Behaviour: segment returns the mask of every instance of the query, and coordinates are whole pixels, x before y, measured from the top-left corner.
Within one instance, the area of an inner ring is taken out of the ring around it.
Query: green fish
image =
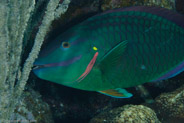
[[[128,98],[132,96],[132,94],[126,91],[125,88],[133,87],[148,82],[154,82],[170,78],[178,74],[184,70],[184,16],[170,10],[158,7],[134,6],[136,7],[130,7],[113,10],[108,11],[94,16],[69,29],[65,32],[57,37],[55,40],[50,42],[40,54],[39,58],[36,60],[34,65],[37,66],[33,71],[39,78],[74,88],[91,91],[96,91],[113,97],[122,98]]]

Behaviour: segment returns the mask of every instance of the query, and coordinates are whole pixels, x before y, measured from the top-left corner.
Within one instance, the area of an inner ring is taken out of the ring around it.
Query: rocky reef
[[[184,86],[183,86],[172,92],[164,93],[163,93],[157,97],[155,99],[153,103],[142,103],[142,105],[127,105],[106,111],[103,112],[91,119],[90,123],[132,123],[136,122],[147,123],[180,123],[184,122]]]
[[[101,8],[103,11],[116,8],[131,6],[140,5],[156,6],[159,6],[170,9],[174,9],[175,7],[175,0],[103,0],[101,7]]]
[[[183,121],[184,123],[184,86],[181,87],[172,92],[164,93],[163,93],[155,99],[155,101],[153,105],[154,105],[153,107],[157,113],[160,118],[165,119],[162,121],[166,122],[177,121],[176,119],[178,119],[178,121]]]
[[[15,0],[13,1],[0,1],[0,16],[5,19],[0,19],[0,25],[1,29],[0,36],[1,45],[0,52],[1,61],[0,70],[0,122],[5,121],[27,121],[48,123],[75,122],[86,123],[84,122],[99,123],[103,122],[110,123],[115,123],[122,122],[129,123],[133,122],[148,123],[184,123],[184,91],[183,80],[184,74],[181,74],[173,79],[157,83],[151,83],[145,84],[141,87],[144,92],[138,91],[134,88],[128,89],[135,94],[131,99],[119,99],[113,98],[94,92],[88,92],[67,87],[46,81],[38,79],[31,71],[34,62],[41,48],[43,42],[43,46],[53,38],[72,26],[79,23],[89,17],[98,13],[111,9],[137,5],[150,5],[161,6],[170,9],[172,9],[184,14],[184,4],[183,0],[100,0],[25,0]],[[144,97],[145,93],[154,99],[148,103]]]
[[[160,122],[157,117],[155,112],[151,109],[145,106],[141,105],[124,105],[126,106],[116,108],[109,111],[103,112],[95,117],[89,122],[92,123],[134,123],[138,122],[143,123],[160,123]]]
[[[49,105],[45,102],[42,99],[40,94],[31,89],[28,89],[24,91],[24,92],[21,96],[21,100],[19,100],[19,104],[16,108],[14,112],[11,116],[11,121],[18,122],[30,122],[37,123],[35,122],[42,123],[54,123],[51,112]]]

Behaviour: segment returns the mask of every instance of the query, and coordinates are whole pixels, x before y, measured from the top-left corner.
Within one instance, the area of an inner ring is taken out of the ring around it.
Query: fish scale
[[[120,13],[113,15],[113,13],[109,13],[112,18],[116,17],[115,21],[111,19],[106,19],[106,21],[103,20],[103,16],[98,17],[97,16],[98,20],[95,20],[93,17],[93,22],[88,21],[90,22],[88,23],[95,23],[95,21],[99,21],[101,17],[103,23],[97,24],[96,28],[102,28],[104,29],[106,26],[108,34],[111,36],[108,41],[106,40],[102,40],[105,41],[106,45],[112,46],[112,41],[113,40],[115,46],[118,42],[123,41],[122,39],[118,40],[119,33],[125,32],[125,37],[127,37],[123,40],[128,40],[130,44],[131,43],[144,43],[144,45],[140,45],[140,46],[135,45],[133,49],[128,47],[127,49],[133,50],[133,52],[138,52],[138,54],[134,54],[133,55],[131,51],[125,51],[125,55],[127,52],[129,56],[138,57],[140,58],[136,63],[136,59],[130,58],[130,57],[127,59],[131,63],[127,66],[122,68],[127,68],[129,67],[128,71],[124,72],[123,71],[121,75],[119,75],[123,77],[115,77],[111,80],[109,81],[113,81],[113,84],[119,86],[120,84],[118,83],[125,83],[123,82],[116,82],[123,80],[127,83],[127,87],[131,87],[131,83],[135,85],[135,81],[138,84],[145,82],[152,80],[152,76],[154,78],[158,78],[160,74],[163,74],[167,72],[169,68],[177,65],[178,64],[174,64],[174,60],[172,60],[170,64],[165,63],[165,59],[169,60],[170,59],[177,56],[176,53],[171,54],[167,55],[166,52],[169,52],[171,42],[167,42],[167,46],[160,46],[160,48],[155,48],[161,44],[158,45],[158,41],[159,42],[163,42],[163,45],[168,36],[170,35],[170,31],[167,31],[167,27],[171,27],[174,26],[174,29],[178,30],[179,28],[178,26],[160,17],[155,16],[148,13],[132,12],[126,12],[124,13]],[[138,63],[140,62],[144,65],[148,67],[145,69],[150,69],[149,72],[141,72],[139,68],[137,66],[142,64]],[[176,42],[175,45],[181,46],[184,42],[180,40],[177,40],[177,44]],[[138,33],[137,34],[136,36],[140,38],[140,40],[136,40],[134,32]],[[180,59],[177,61],[183,61],[184,57],[180,56],[179,55]],[[153,53],[159,54],[156,56],[154,56],[154,60],[150,55],[154,55]],[[156,70],[155,68],[155,75],[152,73],[154,73],[153,69],[156,64],[157,68]],[[171,30],[172,31],[171,33],[175,34],[179,33],[179,32]],[[133,30],[132,26],[133,27],[136,27],[140,30]],[[134,71],[136,72],[131,75],[130,76],[130,71]],[[156,31],[156,36],[151,35],[151,33],[155,33]],[[184,54],[184,50],[181,49],[181,47],[177,47],[183,52]],[[150,29],[150,26],[154,26],[152,27],[156,29]],[[121,18],[126,18],[128,19],[123,19],[121,22]],[[158,62],[154,64],[155,59]],[[99,37],[99,35],[97,35],[93,37]],[[154,30],[155,32],[151,32],[149,31]],[[93,45],[98,46],[98,43]],[[140,49],[142,49],[142,52],[139,52]],[[139,73],[138,77],[135,75]],[[129,78],[127,80],[123,79],[125,78]],[[141,56],[142,54],[143,58],[139,56]],[[127,58],[125,56],[124,59],[126,59]],[[100,31],[103,33],[103,30]],[[159,30],[163,30],[164,31],[159,31]],[[182,36],[178,36],[176,37],[180,37]],[[107,43],[111,42],[110,44]],[[139,16],[139,18],[136,17]],[[174,42],[173,39],[172,42]],[[108,23],[110,22],[111,24]],[[155,39],[153,38],[156,37]],[[148,40],[151,39],[153,40]],[[152,44],[154,45],[149,45]],[[154,50],[156,51],[151,51]],[[146,81],[145,80],[147,77]]]
[[[130,35],[132,33],[131,32],[130,23],[127,27],[126,24],[127,26],[127,20],[123,20],[126,22],[122,24],[123,23],[118,24],[117,23],[117,18],[115,22],[115,24],[113,24],[114,27],[116,23],[117,25],[118,27],[121,24],[124,25],[125,25],[124,28],[125,26],[124,30],[122,29],[121,28],[121,32],[128,32],[126,31],[130,32],[130,33],[125,35],[126,39],[130,39],[134,36]],[[138,28],[141,29],[140,32],[143,32],[149,24],[148,21],[152,19],[151,18],[147,18],[149,19],[146,22],[148,23],[145,23],[145,26],[143,25],[145,21],[142,21],[142,20],[139,22],[142,24],[141,27]],[[161,28],[162,27],[161,24],[162,26],[165,22],[167,24],[168,22],[163,19],[153,16],[156,21],[156,22],[160,22],[160,25],[157,25]],[[108,32],[112,32],[111,33],[115,31],[113,29],[115,28],[109,27],[107,28],[109,29]],[[165,66],[162,67],[164,68],[160,67],[158,67],[158,70],[162,71],[162,69],[165,71],[165,67],[164,69]],[[162,36],[157,34],[157,36],[161,36],[159,38],[160,41],[164,40],[161,38]],[[143,14],[145,20],[146,14],[146,13]],[[113,23],[113,20],[111,19],[110,18],[110,22]],[[114,35],[118,33],[114,33],[113,35],[112,33],[113,37],[116,37]],[[109,42],[113,40],[113,38],[110,38]],[[101,28],[104,25],[108,25],[106,24],[102,24],[102,26],[100,26]],[[114,42],[119,41],[117,40],[114,38]],[[158,62],[163,64],[162,61],[163,60],[160,61]],[[137,11],[138,15],[142,15],[138,12]],[[164,49],[164,47],[162,51],[161,49],[161,52],[165,52],[163,51]],[[134,12],[135,15],[133,16],[136,16],[136,12]],[[155,24],[155,22],[154,24],[152,20],[152,25]],[[120,14],[118,14],[122,17],[124,17]],[[151,17],[151,15],[149,14],[146,15],[150,15],[148,16]],[[146,36],[143,36],[143,38],[146,38]],[[142,40],[140,41],[146,41],[144,40],[146,39]],[[133,18],[136,20],[136,17]],[[117,83],[115,80],[114,83]],[[94,37],[98,37],[100,36],[96,36]],[[157,73],[158,75],[161,73]],[[158,55],[161,57],[163,56]],[[132,14],[131,12],[130,16]],[[118,20],[120,18],[119,16]],[[109,22],[109,20],[106,21]],[[139,23],[137,24],[138,26],[139,24]],[[99,25],[97,27],[99,28]],[[111,46],[113,45],[111,44],[110,44]],[[129,78],[131,78],[130,75]],[[105,23],[104,20],[103,22]],[[150,45],[145,45],[148,46]],[[145,57],[148,58],[150,57]],[[117,17],[117,13],[116,16]],[[95,21],[94,19],[93,21]],[[100,21],[99,19],[98,21]],[[158,27],[157,29],[159,29]],[[121,39],[120,41],[122,41]],[[95,45],[97,45],[96,43]],[[130,53],[129,55],[131,55]],[[141,28],[142,27],[144,28]],[[106,43],[107,45],[107,42]],[[157,64],[158,66],[158,63]],[[123,81],[123,78],[122,79]],[[119,82],[119,79],[118,80]]]

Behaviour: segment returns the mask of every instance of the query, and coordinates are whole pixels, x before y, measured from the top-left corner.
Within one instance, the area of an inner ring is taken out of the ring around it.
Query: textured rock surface
[[[173,118],[184,119],[184,86],[182,86],[182,87],[172,92],[168,93],[164,93],[160,95],[160,96],[155,99],[155,104],[157,111],[160,116],[160,117],[164,117],[164,119]]]
[[[16,113],[13,113],[11,117],[11,121],[24,122],[28,121],[30,122],[47,123],[53,123],[53,120],[51,112],[48,104],[43,101],[42,102],[41,95],[37,92],[36,92],[33,90],[29,89],[29,90],[24,92],[20,101],[19,105],[16,107],[15,112]]]
[[[122,123],[160,123],[160,122],[157,117],[155,112],[151,109],[145,106],[141,105],[125,105],[125,106],[110,110],[111,111],[105,112],[104,112],[98,115],[91,120],[90,123]]]
[[[117,8],[130,6],[139,5],[151,5],[149,6],[154,5],[164,7],[170,9],[174,9],[175,7],[175,0],[103,0],[101,7],[101,8],[104,12],[105,10]]]

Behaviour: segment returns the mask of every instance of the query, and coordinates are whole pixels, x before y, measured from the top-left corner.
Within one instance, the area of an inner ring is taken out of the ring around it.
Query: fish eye
[[[69,48],[70,47],[70,43],[68,42],[62,42],[62,47],[65,48]]]

